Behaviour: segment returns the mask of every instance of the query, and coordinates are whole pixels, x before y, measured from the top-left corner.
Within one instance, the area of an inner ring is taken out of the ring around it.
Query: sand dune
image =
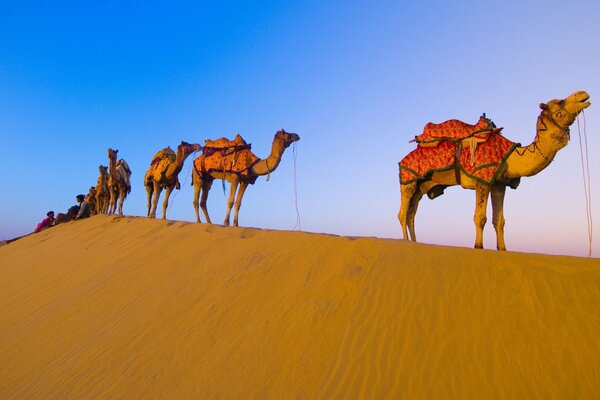
[[[395,399],[486,398],[600,399],[600,260],[445,247],[371,238],[354,238],[130,218],[99,216],[86,220],[64,224],[0,248],[0,399],[276,399],[391,398]]]

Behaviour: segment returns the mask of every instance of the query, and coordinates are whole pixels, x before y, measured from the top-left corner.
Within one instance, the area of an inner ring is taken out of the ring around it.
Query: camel
[[[194,161],[194,166],[192,174],[192,184],[194,187],[194,194],[193,203],[197,222],[201,222],[199,215],[199,205],[200,205],[206,219],[207,223],[211,223],[206,204],[209,192],[212,186],[214,179],[222,179],[227,180],[230,184],[230,191],[227,203],[227,210],[223,225],[229,226],[231,209],[235,202],[235,209],[233,221],[233,226],[238,226],[238,216],[243,196],[249,184],[254,183],[257,177],[266,175],[269,176],[278,166],[281,160],[282,155],[287,147],[300,139],[299,134],[286,132],[282,129],[275,134],[273,141],[270,155],[264,159],[259,159],[251,153],[247,145],[247,150],[255,160],[243,173],[235,173],[224,170],[206,170],[204,163],[206,156],[206,148],[201,156],[197,157]],[[200,192],[202,196],[199,203]]]
[[[147,192],[148,210],[147,216],[150,218],[155,218],[158,201],[161,191],[166,188],[165,198],[163,204],[163,210],[162,219],[166,219],[166,212],[168,205],[170,195],[174,188],[179,189],[180,185],[178,180],[178,176],[183,166],[185,160],[189,155],[202,149],[201,144],[192,144],[182,141],[175,154],[172,149],[168,147],[158,152],[154,157],[149,168],[145,174],[144,183]],[[152,199],[153,193],[155,198]]]
[[[474,217],[476,230],[475,249],[483,249],[483,230],[487,221],[486,212],[488,198],[491,193],[492,209],[492,220],[496,233],[498,250],[506,250],[504,235],[505,220],[503,213],[503,205],[506,187],[516,188],[521,177],[534,176],[546,168],[553,160],[557,152],[568,144],[570,137],[569,127],[575,120],[579,113],[590,105],[589,96],[584,90],[572,94],[563,100],[554,99],[545,104],[540,104],[541,112],[537,120],[536,135],[532,143],[523,147],[517,145],[500,166],[495,181],[491,184],[483,183],[469,176],[455,164],[453,168],[442,171],[437,171],[427,174],[423,180],[403,184],[401,181],[401,202],[398,216],[402,229],[404,239],[408,239],[408,232],[412,241],[416,241],[414,222],[419,202],[425,193],[432,199],[442,194],[446,187],[458,185],[466,189],[474,189],[476,193],[476,207]]]
[[[113,215],[117,210],[117,202],[118,204],[118,215],[122,216],[122,205],[127,195],[131,190],[130,179],[131,171],[127,163],[122,159],[117,162],[117,156],[118,150],[114,150],[110,148],[108,149],[109,167],[109,178],[108,183],[110,194],[109,208],[108,213]]]
[[[96,193],[97,195],[96,187],[93,186],[89,188],[89,192],[88,193],[85,197],[85,201],[89,204],[90,213],[90,217],[97,214],[96,209]]]
[[[109,175],[107,171],[108,167],[101,165],[99,167],[99,175],[96,188],[96,195],[95,199],[96,209],[96,214],[107,214],[110,200],[110,191],[108,185]]]

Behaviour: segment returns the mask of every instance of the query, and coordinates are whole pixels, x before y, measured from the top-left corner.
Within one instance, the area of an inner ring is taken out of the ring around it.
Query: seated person
[[[48,228],[54,225],[55,224],[54,211],[49,211],[46,215],[48,216],[40,222],[36,227],[34,231],[36,233]]]
[[[91,213],[91,211],[89,203],[85,200],[85,196],[81,194],[80,194],[76,196],[76,199],[79,204],[79,210],[77,214],[74,218],[75,220],[90,217]]]

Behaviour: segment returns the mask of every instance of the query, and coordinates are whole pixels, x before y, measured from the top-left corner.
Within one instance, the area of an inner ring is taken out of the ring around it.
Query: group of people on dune
[[[47,212],[46,217],[35,227],[34,233],[36,233],[56,225],[60,223],[75,220],[86,218],[91,215],[91,207],[84,195],[80,194],[76,196],[77,204],[69,208],[66,214],[60,213],[55,217],[54,211]]]

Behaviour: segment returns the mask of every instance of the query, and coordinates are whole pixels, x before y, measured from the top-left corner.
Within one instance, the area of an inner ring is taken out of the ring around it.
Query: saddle
[[[246,149],[250,149],[251,145],[246,142],[238,133],[233,140],[229,140],[225,136],[215,140],[206,139],[205,144],[203,149],[203,153],[207,156],[211,155],[217,151],[221,151],[223,156],[234,152],[240,150]]]
[[[422,134],[410,142],[417,142],[417,148],[412,151],[400,161],[400,178],[401,184],[406,184],[424,179],[433,172],[454,169],[462,172],[480,182],[488,184],[494,183],[506,160],[518,144],[510,141],[500,134],[502,128],[497,128],[495,124],[489,119],[484,114],[474,126],[455,119],[446,121],[440,124],[428,123],[425,127]],[[433,197],[440,194],[433,193]]]
[[[503,128],[496,128],[496,125],[483,114],[475,125],[468,124],[456,119],[449,120],[439,124],[431,123],[426,124],[421,134],[417,136],[410,142],[416,142],[421,146],[429,147],[438,145],[440,141],[451,141],[456,142],[463,141],[480,143],[486,141],[489,137],[491,133],[499,133]]]
[[[166,159],[173,161],[175,160],[176,156],[175,152],[169,147],[167,147],[157,152],[153,157],[151,162],[151,166],[152,166],[160,162],[161,160]]]
[[[214,172],[224,172],[237,174],[240,178],[249,179],[249,168],[259,160],[251,151],[251,144],[249,144],[237,133],[233,141],[224,137],[214,140],[206,140],[201,157],[195,160],[194,167],[199,174]],[[252,178],[250,183],[254,183],[256,177]]]

